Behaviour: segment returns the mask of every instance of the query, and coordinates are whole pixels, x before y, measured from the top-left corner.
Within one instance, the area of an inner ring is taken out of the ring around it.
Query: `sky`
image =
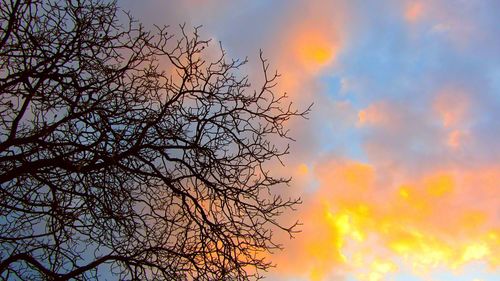
[[[286,248],[268,258],[278,265],[268,272],[266,280],[291,281],[313,280],[366,281],[498,281],[500,277],[500,0],[309,0],[262,0],[244,1],[200,0],[144,1],[122,0],[117,3],[149,28],[154,24],[172,26],[173,33],[180,22],[190,26],[203,25],[202,36],[222,43],[229,56],[236,58],[248,57],[250,61],[245,69],[251,78],[259,74],[259,49],[281,75],[277,91],[287,92],[297,107],[306,109],[310,102],[314,104],[308,120],[292,120],[289,125],[294,142],[285,167],[275,166],[275,172],[291,175],[294,179],[288,192],[304,200],[296,212],[286,214],[284,221],[298,219],[302,222],[301,233],[291,240],[278,233],[277,238]]]

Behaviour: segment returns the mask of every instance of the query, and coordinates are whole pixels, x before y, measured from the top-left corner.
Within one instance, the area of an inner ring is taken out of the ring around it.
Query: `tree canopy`
[[[90,0],[41,1],[19,0],[0,0],[0,276],[5,279],[40,280],[71,279],[86,280],[112,276],[121,280],[243,280],[257,278],[271,265],[263,253],[281,247],[273,240],[273,230],[278,229],[293,234],[296,225],[284,225],[278,220],[281,213],[300,204],[300,199],[280,197],[276,190],[287,185],[289,178],[276,177],[265,167],[271,161],[279,161],[289,147],[277,145],[277,140],[290,140],[285,124],[292,117],[305,115],[307,111],[295,111],[285,94],[277,94],[275,90],[278,75],[270,71],[268,62],[261,56],[263,83],[254,88],[239,68],[248,61],[227,59],[222,47],[217,58],[206,51],[211,41],[201,39],[198,30],[181,27],[175,36],[164,26],[148,32],[126,13],[122,13],[114,2]]]

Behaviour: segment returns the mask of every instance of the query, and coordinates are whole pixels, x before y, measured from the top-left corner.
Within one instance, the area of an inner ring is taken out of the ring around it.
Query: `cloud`
[[[414,22],[418,20],[422,17],[424,9],[424,5],[423,2],[419,1],[411,1],[406,4],[404,15],[405,19],[410,22]]]
[[[443,126],[448,128],[457,126],[466,122],[470,102],[469,99],[470,94],[466,93],[461,89],[457,88],[449,87],[440,90],[434,95],[433,108],[441,118],[442,124]]]
[[[250,63],[246,69],[255,85],[262,79],[257,57],[260,47],[273,67],[282,73],[276,92],[288,92],[297,106],[303,108],[315,102],[309,121],[296,120],[289,123],[292,135],[296,139],[285,167],[275,165],[272,172],[294,176],[294,181],[287,194],[303,197],[304,203],[296,213],[283,217],[286,222],[298,219],[305,224],[295,240],[277,236],[285,245],[285,250],[271,257],[278,266],[272,273],[271,280],[391,280],[403,275],[435,280],[432,273],[446,271],[457,273],[484,263],[495,271],[499,266],[500,225],[498,188],[500,165],[500,131],[498,124],[500,108],[500,67],[498,26],[500,19],[495,12],[500,9],[496,1],[449,1],[442,0],[332,1],[249,1],[244,3],[225,1],[178,1],[128,2],[148,22],[160,22],[167,18],[170,24],[185,22],[192,25],[203,24],[207,36],[221,41],[231,57],[250,57]]]
[[[376,102],[363,109],[358,112],[358,126],[376,126],[378,127],[382,126],[387,128],[393,126],[391,127],[401,126],[400,121],[403,119],[399,117],[399,113],[391,107],[392,105],[385,102]]]
[[[422,176],[412,177],[397,175],[388,181],[385,171],[379,171],[377,166],[333,157],[315,165],[314,172],[320,183],[320,189],[306,200],[301,213],[305,224],[301,235],[276,259],[279,263],[278,271],[306,277],[312,280],[325,280],[333,272],[346,276],[351,273],[357,276],[358,280],[387,280],[387,275],[406,270],[417,276],[425,276],[443,267],[458,270],[475,261],[483,261],[493,267],[498,266],[500,261],[494,254],[500,250],[500,230],[498,226],[498,203],[494,196],[500,176],[495,172],[499,166],[480,169],[454,168],[430,172]]]

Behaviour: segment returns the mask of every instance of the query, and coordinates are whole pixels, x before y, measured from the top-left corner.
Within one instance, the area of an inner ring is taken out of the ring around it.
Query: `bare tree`
[[[288,147],[276,145],[276,139],[289,139],[284,125],[289,118],[306,114],[292,109],[285,95],[278,95],[273,91],[278,75],[269,71],[269,63],[261,57],[264,79],[261,87],[251,88],[247,77],[239,74],[239,69],[247,60],[226,60],[223,49],[217,58],[211,60],[204,50],[210,43],[199,38],[198,29],[187,33],[182,26],[179,37],[170,35],[165,28],[158,28],[154,33],[146,31],[126,13],[120,13],[115,3],[87,0],[47,1],[1,0],[0,9],[0,251],[0,275],[2,279],[52,280],[113,278],[135,280],[242,280],[258,278],[271,265],[263,253],[281,247],[273,239],[273,230],[278,229],[293,234],[296,225],[284,226],[278,220],[280,214],[300,203],[298,199],[287,199],[277,195],[275,188],[286,186],[290,179],[273,177],[264,166],[288,153]]]

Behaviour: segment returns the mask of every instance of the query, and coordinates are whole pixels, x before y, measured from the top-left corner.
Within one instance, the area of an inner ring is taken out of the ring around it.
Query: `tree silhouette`
[[[279,214],[297,205],[300,200],[279,197],[275,189],[287,184],[290,179],[273,177],[264,166],[288,153],[288,146],[278,146],[276,140],[288,139],[285,122],[295,116],[303,116],[308,112],[293,110],[285,95],[278,95],[273,91],[278,75],[269,71],[269,64],[261,55],[263,82],[259,88],[251,88],[248,78],[238,72],[246,60],[226,60],[223,48],[216,59],[205,51],[210,42],[200,39],[197,27],[192,33],[181,27],[179,36],[172,36],[165,27],[149,33],[126,13],[120,13],[115,3],[90,0],[45,1],[1,0],[0,11],[0,243],[0,275],[2,279],[50,280],[114,278],[122,280],[242,280],[258,278],[271,265],[263,253],[281,247],[273,239],[273,230],[280,229],[292,235],[296,225],[285,226],[278,221]]]

